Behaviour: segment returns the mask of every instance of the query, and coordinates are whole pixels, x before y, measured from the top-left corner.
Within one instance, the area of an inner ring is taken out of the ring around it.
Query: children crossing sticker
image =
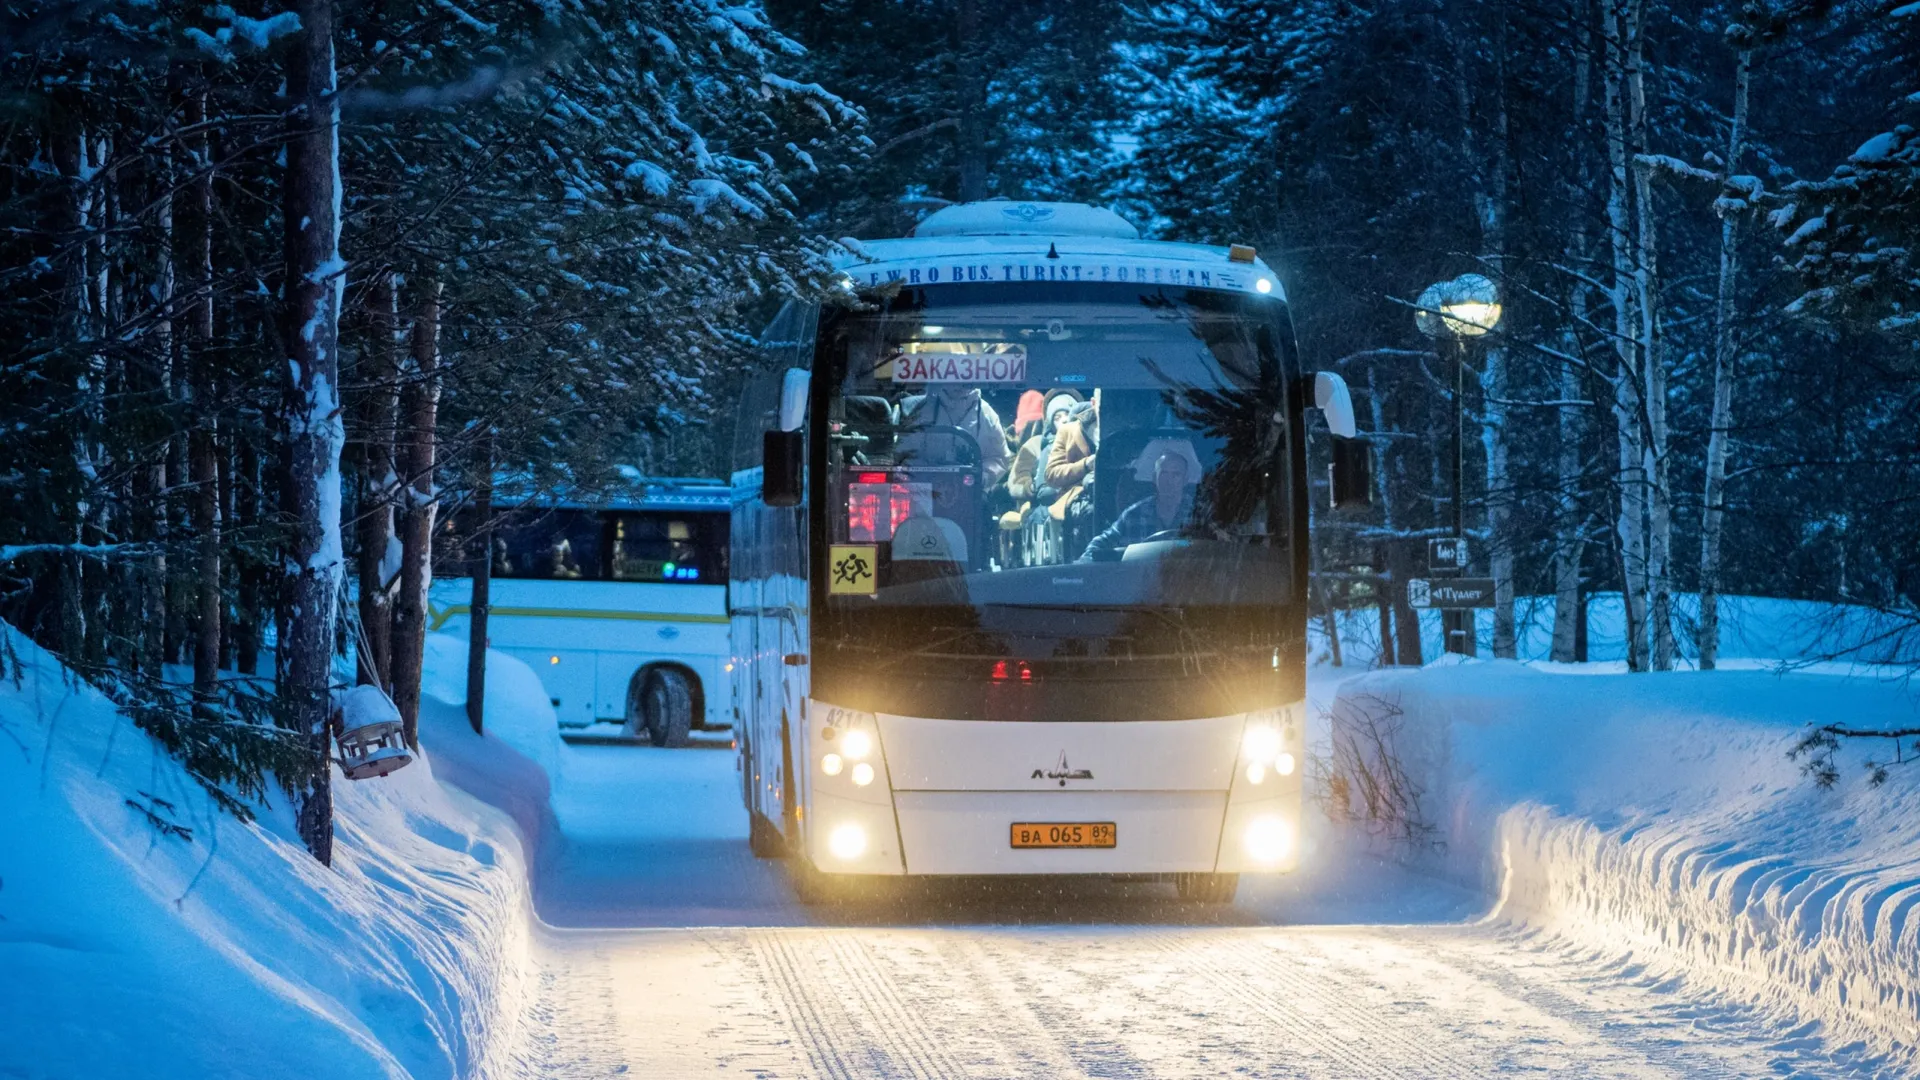
[[[830,594],[873,595],[876,591],[877,545],[852,544],[848,545],[834,544],[830,550]]]

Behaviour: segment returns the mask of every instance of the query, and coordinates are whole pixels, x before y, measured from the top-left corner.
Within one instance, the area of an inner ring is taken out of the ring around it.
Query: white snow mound
[[[1812,1019],[1840,1042],[1862,1041],[1900,1072],[1920,1064],[1920,764],[1892,768],[1883,786],[1869,785],[1866,758],[1892,759],[1891,746],[1844,744],[1835,761],[1841,779],[1831,790],[1818,787],[1787,754],[1811,724],[1838,721],[1861,727],[1920,726],[1920,693],[1903,682],[1758,670],[1633,675],[1550,672],[1510,662],[1468,662],[1359,676],[1342,683],[1332,709],[1331,806],[1352,818],[1365,845],[1496,897],[1493,915],[1605,953],[1630,953],[1634,962],[1774,1011],[1790,1028]]]

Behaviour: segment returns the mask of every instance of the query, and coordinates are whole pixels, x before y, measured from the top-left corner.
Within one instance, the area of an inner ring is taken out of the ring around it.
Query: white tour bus
[[[1110,875],[1169,879],[1188,898],[1230,901],[1242,873],[1293,869],[1301,810],[1308,505],[1305,409],[1313,399],[1335,433],[1334,501],[1363,498],[1366,464],[1344,383],[1329,374],[1302,381],[1282,288],[1251,249],[1148,242],[1115,213],[1082,205],[994,201],[935,212],[906,239],[864,242],[826,305],[788,304],[765,333],[763,365],[744,393],[733,478],[731,620],[736,735],[755,854],[787,854],[806,892],[863,875]],[[1050,440],[1029,422],[1047,410],[1062,418]]]
[[[487,634],[492,647],[528,663],[540,677],[563,729],[585,729],[597,723],[618,723],[628,736],[645,732],[656,746],[685,746],[691,729],[723,729],[729,725],[725,685],[729,648],[726,611],[728,491],[718,480],[641,479],[626,496],[602,502],[496,500]],[[457,560],[474,525],[470,511],[442,524],[448,539],[434,546],[451,554],[431,587],[430,630],[465,635],[468,629],[472,592],[471,567]]]

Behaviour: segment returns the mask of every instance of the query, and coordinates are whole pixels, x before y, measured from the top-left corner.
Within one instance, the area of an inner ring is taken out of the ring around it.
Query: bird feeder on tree
[[[385,776],[411,763],[413,755],[405,743],[401,715],[392,700],[379,687],[362,684],[335,695],[334,719],[340,766],[348,779],[359,780]]]

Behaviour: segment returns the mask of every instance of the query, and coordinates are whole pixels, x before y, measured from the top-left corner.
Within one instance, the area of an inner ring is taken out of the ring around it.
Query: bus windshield
[[[862,638],[861,625],[999,630],[1075,624],[1075,617],[1152,612],[1188,620],[1241,621],[1256,609],[1295,603],[1287,390],[1291,357],[1277,301],[1197,288],[1052,284],[904,289],[874,309],[823,317],[816,377],[831,380],[827,425],[825,606],[829,627]],[[1083,626],[1087,637],[1114,636],[1112,618]]]

